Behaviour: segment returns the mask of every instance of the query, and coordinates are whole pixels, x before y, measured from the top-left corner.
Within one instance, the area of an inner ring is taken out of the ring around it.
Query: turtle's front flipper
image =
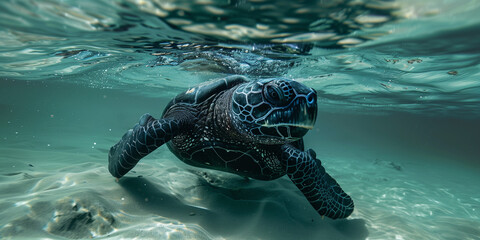
[[[144,114],[136,125],[126,133],[124,135],[121,140],[110,149],[109,154],[109,164],[108,168],[111,174],[115,177],[120,178],[133,168],[141,158],[147,155],[166,142],[167,142],[180,131],[180,123],[178,120],[168,119],[154,119],[150,114]]]
[[[351,198],[346,194],[335,180],[327,173],[321,164],[320,160],[316,159],[315,153],[313,150],[301,151],[287,144],[282,147],[282,158],[287,174],[293,182],[305,196],[319,214],[334,219],[348,217],[352,212],[354,208],[354,204]]]

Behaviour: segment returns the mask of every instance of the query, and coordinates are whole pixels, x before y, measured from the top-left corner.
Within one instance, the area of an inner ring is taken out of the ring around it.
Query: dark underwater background
[[[219,0],[176,1],[172,0],[66,1],[57,0],[30,1],[0,1],[0,239],[77,239],[81,238],[122,239],[480,239],[480,1],[412,1],[335,0],[325,1]],[[305,136],[305,147],[314,149],[325,167],[355,202],[354,213],[346,220],[322,219],[287,177],[271,181],[248,180],[231,174],[192,167],[180,162],[164,145],[144,159],[128,174],[117,183],[106,168],[108,150],[145,112],[159,118],[165,105],[177,94],[200,83],[239,73],[251,79],[282,77],[294,79],[318,91],[319,112],[315,128]]]

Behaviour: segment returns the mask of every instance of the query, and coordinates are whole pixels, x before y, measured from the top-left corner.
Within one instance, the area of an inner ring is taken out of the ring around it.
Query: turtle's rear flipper
[[[109,164],[108,168],[110,173],[115,177],[120,178],[133,168],[141,158],[147,155],[166,142],[170,140],[173,136],[177,134],[180,128],[178,120],[166,119],[154,119],[150,114],[144,114],[140,119],[139,123],[137,124],[124,135],[121,140],[110,149],[109,154]]]
[[[353,212],[354,204],[351,198],[345,193],[337,182],[327,173],[321,164],[320,160],[316,159],[315,153],[313,150],[305,151],[301,151],[290,145],[285,145],[282,147],[283,153],[282,158],[288,175],[292,181],[301,191],[319,214],[334,219],[347,217]]]

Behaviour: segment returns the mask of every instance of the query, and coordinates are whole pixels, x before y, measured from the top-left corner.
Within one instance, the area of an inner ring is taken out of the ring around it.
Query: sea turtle
[[[121,140],[110,149],[108,169],[114,177],[120,178],[135,166],[139,160],[165,143],[178,158],[190,165],[233,173],[250,178],[262,180],[274,180],[286,174],[304,195],[319,214],[333,219],[349,217],[354,208],[353,200],[341,188],[337,182],[327,173],[313,150],[304,151],[302,138],[315,124],[317,112],[317,98],[315,90],[295,81],[282,78],[263,79],[251,82],[242,76],[230,76],[220,80],[204,84],[190,89],[178,95],[166,106],[161,119],[156,119],[145,113],[138,123],[123,136]]]

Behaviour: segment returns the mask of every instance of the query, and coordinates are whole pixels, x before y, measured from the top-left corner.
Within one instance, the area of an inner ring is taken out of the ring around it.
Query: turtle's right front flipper
[[[321,216],[326,216],[333,219],[344,218],[348,217],[354,211],[354,204],[350,196],[345,193],[337,182],[329,174],[325,172],[325,168],[321,164],[320,160],[316,159],[314,150],[302,151],[288,144],[282,146],[283,153],[282,154],[283,163],[286,169],[287,174],[293,182],[304,195],[315,209]]]
[[[108,168],[110,173],[115,177],[120,178],[133,168],[137,164],[139,160],[147,155],[168,141],[180,131],[180,121],[168,118],[166,119],[154,119],[150,114],[144,114],[136,125],[126,133],[124,135],[121,140],[110,149],[109,154],[109,164]]]

